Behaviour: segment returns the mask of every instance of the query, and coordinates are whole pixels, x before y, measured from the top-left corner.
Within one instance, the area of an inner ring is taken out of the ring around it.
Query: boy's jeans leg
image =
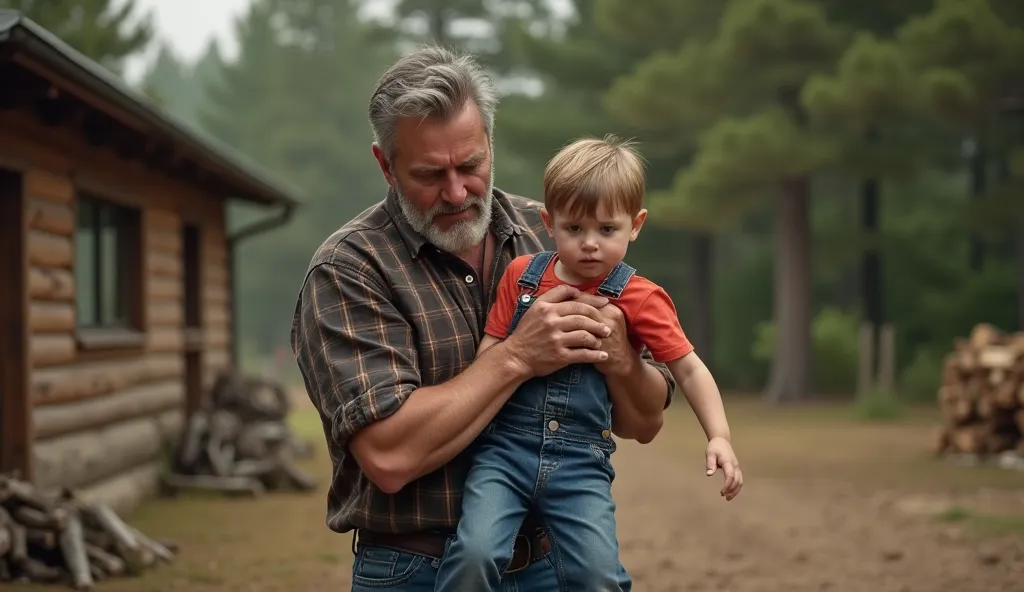
[[[611,494],[611,485],[614,475],[608,452],[592,445],[567,442],[562,446],[560,464],[550,476],[538,502],[551,539],[552,549],[550,558],[558,574],[564,590],[586,590],[590,592],[631,592],[631,579],[619,560],[619,549],[614,514],[616,506]]]
[[[530,506],[537,478],[537,466],[536,453],[531,454],[529,449],[530,439],[526,436],[499,432],[483,434],[474,456],[464,489],[461,515],[454,542],[449,545],[438,574],[436,592],[500,592],[502,572],[511,560],[516,536]]]

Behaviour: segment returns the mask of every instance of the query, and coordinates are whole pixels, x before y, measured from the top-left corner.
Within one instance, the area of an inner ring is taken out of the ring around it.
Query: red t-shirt
[[[634,275],[619,298],[610,300],[624,313],[629,338],[634,348],[638,349],[645,344],[656,362],[669,362],[689,354],[694,349],[680,325],[675,307],[667,293],[660,287],[642,276]],[[523,289],[516,283],[529,264],[531,255],[522,255],[513,260],[500,280],[495,301],[490,311],[485,329],[486,333],[500,339],[505,339],[517,305],[517,300]],[[554,274],[556,255],[544,271],[536,295],[540,295],[555,287],[566,283]],[[574,286],[584,292],[594,294],[604,279],[600,278],[586,284]]]

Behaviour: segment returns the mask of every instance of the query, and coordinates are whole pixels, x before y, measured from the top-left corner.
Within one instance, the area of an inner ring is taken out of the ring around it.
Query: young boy
[[[611,485],[615,474],[609,459],[616,446],[611,436],[613,408],[603,375],[592,365],[575,364],[522,384],[478,439],[464,494],[462,514],[456,536],[440,566],[435,592],[501,591],[501,576],[509,563],[520,524],[531,505],[537,508],[548,533],[561,591],[630,591],[631,581],[619,560]],[[667,293],[623,262],[629,243],[636,239],[648,212],[641,207],[645,186],[643,164],[630,145],[609,136],[602,140],[584,138],[565,147],[548,163],[544,179],[545,206],[541,214],[558,250],[513,259],[501,280],[479,349],[480,353],[510,334],[537,295],[565,282],[583,291],[608,297],[625,315],[630,340],[637,349],[646,345],[655,360],[667,364],[708,436],[707,475],[713,475],[719,465],[727,472],[722,495],[732,500],[743,483],[730,442],[730,433],[718,387],[681,329],[674,306]]]

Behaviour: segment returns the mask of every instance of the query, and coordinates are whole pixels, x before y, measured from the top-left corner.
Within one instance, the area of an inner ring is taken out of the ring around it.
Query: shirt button
[[[551,420],[548,425],[548,429],[553,432],[558,430],[559,426],[558,422],[554,420]]]
[[[468,284],[472,284],[474,281],[474,277],[471,275],[467,275],[465,278],[465,282]]]

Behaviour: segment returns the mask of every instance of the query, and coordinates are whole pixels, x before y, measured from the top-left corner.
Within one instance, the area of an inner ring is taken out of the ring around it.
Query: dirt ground
[[[622,558],[634,579],[637,592],[699,591],[766,592],[832,591],[937,592],[1024,591],[1024,474],[991,468],[959,467],[928,457],[926,446],[936,418],[932,412],[916,412],[898,422],[866,423],[854,420],[846,407],[820,406],[772,410],[750,400],[728,400],[735,442],[747,482],[739,498],[727,503],[717,494],[723,478],[703,476],[703,435],[684,403],[673,408],[663,432],[653,444],[622,443],[613,458]],[[185,549],[174,565],[160,567],[141,578],[103,582],[99,591],[348,591],[352,538],[329,533],[324,524],[324,488],[331,469],[322,448],[316,457],[302,465],[322,478],[322,488],[312,495],[284,494],[251,501],[199,496],[149,502],[130,520],[147,533],[179,540]],[[305,409],[295,415],[296,428],[321,443],[319,421]],[[57,590],[38,586],[11,590]]]

